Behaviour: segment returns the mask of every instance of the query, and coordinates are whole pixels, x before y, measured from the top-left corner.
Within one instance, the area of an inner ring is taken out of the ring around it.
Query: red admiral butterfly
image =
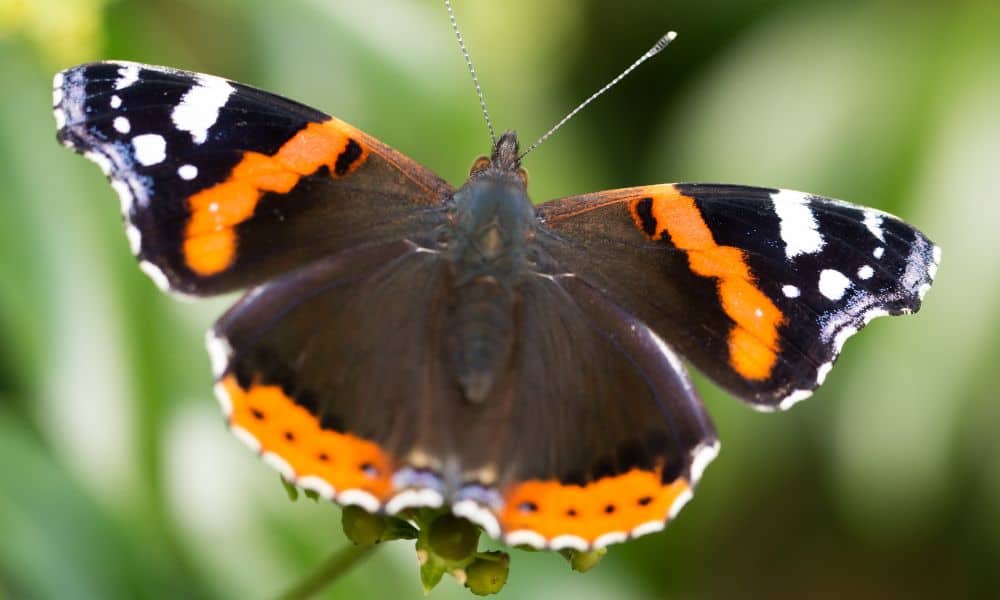
[[[198,297],[249,289],[206,336],[221,402],[231,429],[289,481],[340,503],[393,514],[412,506],[446,507],[513,545],[586,550],[660,530],[682,507],[720,447],[712,424],[682,365],[681,356],[734,395],[760,410],[786,409],[809,396],[825,379],[846,340],[875,317],[915,312],[934,278],[941,252],[917,229],[884,212],[794,191],[719,184],[662,184],[609,191],[531,204],[515,133],[504,133],[459,189],[367,134],[307,106],[217,77],[128,62],[102,62],[77,66],[55,75],[54,100],[59,140],[100,165],[121,199],[127,237],[142,269],[164,290]]]

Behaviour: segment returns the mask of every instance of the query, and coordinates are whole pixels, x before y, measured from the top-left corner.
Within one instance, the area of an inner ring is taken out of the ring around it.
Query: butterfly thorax
[[[448,255],[451,260],[451,284],[454,288],[448,313],[447,342],[448,358],[456,381],[470,402],[479,403],[487,399],[506,370],[514,343],[514,323],[519,279],[527,272],[529,243],[534,234],[534,210],[526,191],[525,180],[519,168],[516,136],[510,132],[504,134],[496,144],[492,158],[477,161],[466,184],[455,193],[449,220],[451,226]]]

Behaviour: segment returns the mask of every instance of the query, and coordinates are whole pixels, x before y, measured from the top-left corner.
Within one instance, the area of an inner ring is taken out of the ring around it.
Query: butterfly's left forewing
[[[784,190],[713,184],[667,184],[599,193],[553,201],[539,207],[540,243],[563,267],[600,289],[603,293],[643,321],[707,375],[758,409],[786,408],[808,396],[823,382],[847,338],[878,316],[915,312],[934,279],[941,251],[917,229],[886,213],[817,196]]]
[[[360,244],[394,240],[435,227],[443,218],[440,207],[453,188],[425,168],[350,125],[294,101],[218,77],[130,62],[101,62],[77,66],[55,75],[53,100],[60,141],[99,164],[120,196],[129,241],[142,267],[161,287],[184,294],[205,295],[249,287],[335,252]]]

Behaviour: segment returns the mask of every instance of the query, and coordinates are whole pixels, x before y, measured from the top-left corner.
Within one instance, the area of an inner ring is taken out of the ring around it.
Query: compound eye
[[[491,165],[491,161],[488,157],[484,156],[479,156],[474,162],[470,170],[470,175],[474,175],[478,172],[485,170]]]
[[[518,176],[521,180],[525,188],[527,188],[529,179],[527,170],[521,166],[517,172]]]

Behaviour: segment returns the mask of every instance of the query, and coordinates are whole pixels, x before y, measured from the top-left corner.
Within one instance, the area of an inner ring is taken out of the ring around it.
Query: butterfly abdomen
[[[456,381],[469,402],[480,403],[486,400],[502,377],[510,360],[514,329],[514,301],[513,294],[492,277],[483,277],[458,288],[453,296],[454,302],[450,308],[446,330],[447,336],[448,361]]]
[[[507,171],[497,170],[473,178],[455,194],[450,221],[452,227],[449,246],[453,278],[453,290],[446,330],[449,366],[467,401],[481,403],[487,399],[508,369],[514,337],[516,299],[520,280],[528,269],[526,251],[534,226],[534,213],[521,179]]]

